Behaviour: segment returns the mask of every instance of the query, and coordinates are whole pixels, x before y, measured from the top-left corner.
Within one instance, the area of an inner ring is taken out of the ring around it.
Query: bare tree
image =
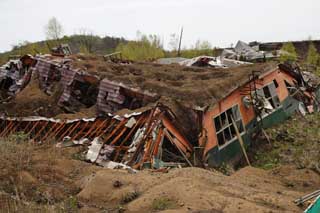
[[[48,23],[45,27],[45,31],[47,39],[57,40],[61,37],[63,32],[63,28],[62,26],[55,17],[52,17],[48,22]]]

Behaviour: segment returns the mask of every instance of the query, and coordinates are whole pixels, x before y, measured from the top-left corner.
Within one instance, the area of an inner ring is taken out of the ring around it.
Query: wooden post
[[[262,132],[270,145],[272,145],[269,137],[264,129],[262,129]]]
[[[238,139],[244,155],[249,166],[251,166],[249,159],[246,152],[242,138],[239,132],[239,130],[233,118],[233,116],[231,116],[233,126],[234,126],[236,133]]]

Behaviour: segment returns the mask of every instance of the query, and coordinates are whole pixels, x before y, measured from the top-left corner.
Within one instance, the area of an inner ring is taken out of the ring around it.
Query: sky
[[[89,30],[100,36],[110,36],[123,37],[127,39],[136,39],[137,31],[147,34],[155,34],[159,35],[167,49],[171,33],[179,34],[182,25],[184,29],[182,47],[189,47],[199,40],[205,40],[218,47],[229,47],[240,39],[246,42],[255,41],[263,42],[272,41],[304,40],[309,38],[320,39],[320,11],[320,0],[314,0],[206,0],[0,0],[0,24],[1,28],[0,43],[0,52],[9,51],[13,46],[24,41],[32,42],[46,39],[44,27],[51,17],[56,17],[63,27],[65,35],[71,35],[84,28]]]

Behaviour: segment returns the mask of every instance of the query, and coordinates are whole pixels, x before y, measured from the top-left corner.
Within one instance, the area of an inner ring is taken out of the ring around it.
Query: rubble
[[[179,62],[180,65],[185,66],[191,66],[206,67],[223,68],[227,68],[236,67],[242,65],[249,65],[253,63],[251,63],[245,62],[231,59],[220,57],[200,56],[197,57]]]
[[[102,57],[75,55],[68,56],[38,55],[34,57],[26,56],[2,68],[3,78],[1,84],[8,79],[24,79],[22,85],[12,93],[9,88],[15,88],[16,83],[11,83],[1,91],[14,100],[0,105],[3,112],[0,123],[0,137],[8,136],[12,133],[22,131],[34,141],[44,143],[51,140],[58,142],[59,146],[88,145],[87,160],[102,166],[127,168],[127,166],[133,169],[173,167],[204,165],[212,166],[237,157],[242,152],[238,150],[239,146],[236,142],[241,136],[246,146],[261,128],[266,128],[274,123],[273,116],[277,116],[278,122],[299,111],[304,114],[319,110],[319,102],[315,94],[319,88],[315,77],[307,75],[295,68],[287,65],[277,66],[273,63],[252,64],[224,58],[202,56],[181,62],[185,66],[177,65],[163,65],[151,63],[138,63],[130,64],[107,61]],[[43,97],[40,107],[37,100],[29,106],[28,91],[30,86],[38,88],[40,94],[33,97]],[[237,45],[243,51],[251,54],[252,50],[245,45]],[[16,73],[25,72],[18,77],[10,77],[11,68]],[[24,94],[24,102],[19,103],[20,94]],[[83,118],[89,112],[92,118]],[[235,135],[235,128],[240,132]],[[50,109],[47,113],[44,109]]]
[[[276,58],[280,56],[280,50],[274,51],[261,51],[258,46],[250,46],[246,43],[242,41],[238,41],[235,47],[234,48],[230,48],[224,49],[221,55],[222,58],[226,58],[231,59],[243,61],[258,62],[264,62],[267,60]]]

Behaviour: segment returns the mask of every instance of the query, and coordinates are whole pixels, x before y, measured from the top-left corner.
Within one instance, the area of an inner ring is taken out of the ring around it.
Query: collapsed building
[[[233,48],[227,48],[222,51],[221,56],[222,58],[226,58],[236,60],[254,62],[264,62],[271,59],[278,58],[280,55],[280,50],[270,51],[266,51],[260,50],[258,43],[257,45],[252,44],[251,46],[246,43],[242,41],[238,41],[235,47]]]
[[[196,67],[202,67],[223,68],[230,68],[239,66],[241,65],[250,64],[252,63],[231,59],[227,58],[218,56],[219,57],[205,56],[198,56],[190,59],[178,57],[179,58],[162,58],[155,61],[156,63],[161,64],[178,64],[182,66],[186,66],[191,67],[191,66]]]
[[[236,162],[242,156],[240,138],[249,146],[260,131],[286,119],[295,112],[304,114],[319,110],[320,91],[318,79],[309,73],[303,73],[296,67],[289,65],[277,65],[272,63],[246,64],[231,68],[206,68],[136,62],[131,64],[110,62],[98,57],[77,55],[65,56],[39,55],[34,57],[24,56],[12,66],[2,67],[1,92],[11,99],[2,97],[0,108],[2,115],[0,121],[0,138],[16,132],[23,132],[29,136],[31,140],[42,143],[50,141],[60,142],[60,146],[79,144],[88,144],[87,160],[107,167],[158,168],[174,166],[217,166],[226,161]],[[33,90],[39,89],[42,93],[28,97]],[[16,77],[12,77],[12,73],[20,73]],[[38,97],[43,97],[43,101],[38,101]],[[20,103],[21,98],[26,100]]]

